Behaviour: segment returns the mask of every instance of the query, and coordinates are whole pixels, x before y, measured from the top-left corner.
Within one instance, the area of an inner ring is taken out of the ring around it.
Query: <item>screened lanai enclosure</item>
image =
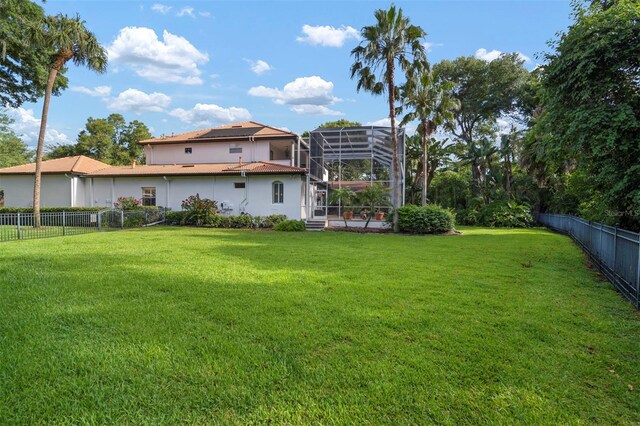
[[[309,138],[309,159],[310,195],[311,207],[310,216],[317,219],[341,217],[345,209],[353,211],[356,218],[360,212],[369,208],[356,200],[346,203],[332,197],[332,191],[342,188],[349,188],[357,193],[371,185],[378,184],[391,191],[393,175],[392,169],[393,155],[391,139],[391,128],[378,126],[327,128],[319,128],[311,132]],[[405,136],[404,129],[398,127],[397,132],[402,200],[404,204],[405,148]],[[375,209],[383,211],[388,210],[388,202],[379,202]]]

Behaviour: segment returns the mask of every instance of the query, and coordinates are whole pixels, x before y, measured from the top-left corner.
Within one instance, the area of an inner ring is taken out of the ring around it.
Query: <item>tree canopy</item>
[[[12,121],[1,109],[0,111],[0,168],[4,168],[31,162],[33,157],[33,151],[28,148],[27,144],[22,141],[10,128]]]
[[[46,47],[34,42],[34,33],[40,31],[45,19],[43,8],[31,0],[2,0],[0,4],[0,65],[0,106],[18,107],[25,102],[35,102],[44,95],[49,72],[48,62],[54,51],[50,46]],[[60,74],[53,85],[52,94],[57,95],[67,87],[66,69],[61,69]]]
[[[539,147],[539,159],[560,162],[571,160],[575,167],[591,177],[591,201],[600,214],[593,218],[605,221],[619,218],[621,225],[640,230],[640,70],[640,3],[630,0],[593,2],[588,8],[575,3],[575,23],[551,45],[555,51],[547,55],[541,82],[543,104],[536,128],[536,136]]]
[[[121,114],[112,114],[105,118],[88,118],[85,128],[79,133],[76,144],[66,145],[57,145],[47,153],[47,159],[78,155],[84,155],[112,165],[121,165],[130,164],[134,159],[140,164],[144,163],[143,149],[137,142],[152,137],[147,126],[143,123],[137,120],[127,123]]]

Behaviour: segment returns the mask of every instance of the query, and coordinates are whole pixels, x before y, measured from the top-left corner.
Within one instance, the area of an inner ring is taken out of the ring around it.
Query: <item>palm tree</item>
[[[421,204],[426,206],[428,189],[429,163],[428,159],[429,143],[432,135],[440,125],[446,122],[452,122],[454,117],[453,112],[459,108],[459,101],[449,96],[455,85],[451,82],[442,80],[430,68],[422,68],[415,71],[412,79],[409,79],[403,87],[401,93],[403,104],[398,113],[405,107],[411,111],[406,114],[401,122],[402,127],[413,120],[419,119],[418,131],[422,138],[422,174],[423,180],[422,185]]]
[[[377,21],[375,25],[363,27],[361,31],[362,42],[351,53],[355,61],[351,68],[351,78],[358,76],[357,91],[363,89],[377,95],[384,93],[388,95],[389,115],[391,123],[391,141],[393,153],[392,171],[393,177],[392,187],[393,227],[394,231],[398,232],[398,220],[397,209],[401,203],[400,186],[401,188],[398,145],[396,127],[396,115],[395,104],[397,99],[395,81],[396,63],[409,78],[416,69],[415,63],[421,63],[426,67],[426,58],[425,49],[422,42],[426,34],[424,30],[418,26],[410,25],[410,19],[403,16],[402,9],[391,5],[389,10],[380,9],[375,11],[374,15]]]
[[[58,74],[68,61],[72,60],[77,65],[83,65],[96,72],[101,73],[106,72],[107,60],[107,52],[99,43],[94,35],[84,27],[84,22],[77,16],[71,19],[65,15],[47,16],[43,24],[43,28],[36,32],[34,39],[36,44],[44,49],[50,49],[56,52],[51,59],[50,63],[46,64],[49,71],[43,106],[36,156],[36,162],[33,203],[34,213],[34,227],[40,227],[40,207],[41,169],[45,134],[50,100],[55,81]]]

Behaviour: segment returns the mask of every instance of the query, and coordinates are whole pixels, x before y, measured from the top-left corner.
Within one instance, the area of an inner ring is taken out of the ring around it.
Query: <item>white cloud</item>
[[[260,59],[256,61],[251,60],[245,58],[244,60],[249,64],[251,69],[255,74],[260,75],[264,73],[273,69],[271,65],[270,65],[265,61]]]
[[[496,49],[489,51],[483,48],[481,48],[476,51],[474,56],[479,59],[489,62],[493,61],[499,57],[504,53]],[[531,61],[531,59],[525,55],[520,52],[516,52],[521,60],[527,63]]]
[[[427,53],[432,51],[434,47],[441,47],[444,45],[441,43],[433,43],[426,41],[423,44],[424,47]]]
[[[117,97],[110,100],[107,105],[109,109],[120,111],[129,111],[137,113],[142,112],[162,112],[171,103],[171,98],[163,93],[154,92],[149,94],[136,89],[130,88],[120,93]]]
[[[99,97],[106,97],[110,95],[111,91],[111,86],[97,86],[93,89],[82,86],[73,86],[69,89],[72,91],[85,94],[90,96]]]
[[[151,6],[151,10],[162,14],[167,14],[172,8],[173,7],[157,3]]]
[[[301,115],[319,115],[340,116],[345,114],[339,111],[333,110],[325,106],[321,105],[296,105],[289,108],[294,112]]]
[[[199,11],[198,14],[203,17],[207,17],[211,16],[211,13],[207,11]]]
[[[131,67],[139,76],[155,82],[169,82],[193,85],[203,83],[200,77],[201,71],[197,66],[206,63],[209,59],[207,54],[200,51],[185,38],[172,34],[165,30],[163,34],[163,41],[159,40],[154,30],[144,27],[126,27],[121,29],[117,37],[108,48],[109,60],[116,63],[122,63]]]
[[[243,121],[247,121],[251,119],[251,115],[247,109],[236,107],[225,108],[214,104],[202,104],[198,103],[191,109],[187,110],[180,108],[170,111],[170,115],[178,118],[184,122],[196,126],[210,126],[216,124],[236,122]]]
[[[267,97],[272,98],[274,102],[278,104],[301,105],[327,105],[332,104],[340,100],[332,95],[334,84],[324,80],[318,76],[312,76],[308,77],[300,77],[291,82],[287,83],[282,90],[275,88],[270,88],[263,86],[253,87],[248,91],[249,95],[260,97]]]
[[[32,109],[19,108],[7,108],[6,113],[14,122],[10,126],[15,133],[26,143],[31,146],[36,146],[38,140],[40,125],[40,119],[35,117]],[[70,143],[69,137],[64,133],[48,125],[45,135],[45,145],[62,144]]]
[[[300,36],[295,39],[299,42],[306,43],[314,46],[318,45],[326,47],[342,47],[347,39],[354,39],[358,40],[360,37],[359,32],[354,28],[350,26],[341,26],[339,29],[331,26],[317,26],[303,25],[302,30],[305,36]]]
[[[176,15],[176,16],[181,17],[188,16],[194,18],[195,18],[195,11],[193,7],[187,6],[185,7],[183,7]]]
[[[387,127],[391,127],[391,121],[389,117],[381,119],[364,123],[365,126],[374,126]],[[408,123],[404,128],[406,133],[409,135],[415,134],[417,127],[415,123]],[[396,120],[396,126],[399,126],[399,120]]]

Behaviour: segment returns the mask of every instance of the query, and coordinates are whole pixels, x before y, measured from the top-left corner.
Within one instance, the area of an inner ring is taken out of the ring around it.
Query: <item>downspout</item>
[[[295,166],[300,167],[301,165],[301,138],[298,134],[297,139],[297,165]]]
[[[165,176],[163,176],[163,178],[166,183],[166,200],[165,207],[166,209],[170,209],[171,208],[170,205],[170,180]]]

